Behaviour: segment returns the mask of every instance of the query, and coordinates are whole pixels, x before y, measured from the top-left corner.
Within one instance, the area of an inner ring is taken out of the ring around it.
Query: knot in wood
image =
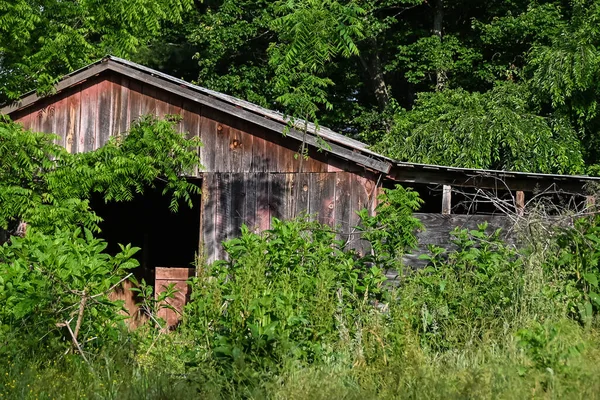
[[[240,147],[241,143],[239,140],[235,139],[231,141],[230,145],[230,149],[235,149],[239,147]]]

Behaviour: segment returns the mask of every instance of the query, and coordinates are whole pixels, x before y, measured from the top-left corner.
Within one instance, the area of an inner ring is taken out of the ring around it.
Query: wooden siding
[[[374,181],[360,176],[354,173],[342,172],[291,173],[238,172],[234,173],[206,173],[202,185],[203,211],[201,227],[204,246],[203,250],[208,262],[226,257],[221,243],[238,235],[243,223],[253,231],[258,232],[269,228],[271,218],[286,219],[303,214],[309,214],[321,222],[335,227],[341,239],[348,241],[350,245],[360,251],[364,251],[365,245],[354,228],[360,222],[355,211],[365,207],[372,207],[376,194]]]

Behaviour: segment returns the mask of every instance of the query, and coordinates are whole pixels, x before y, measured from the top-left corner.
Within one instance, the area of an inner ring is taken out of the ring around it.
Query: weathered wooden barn
[[[57,134],[61,145],[71,152],[91,151],[103,145],[111,135],[127,131],[132,121],[144,114],[181,114],[180,130],[190,135],[199,136],[204,145],[199,150],[204,169],[190,175],[203,189],[193,209],[170,215],[162,197],[153,192],[128,204],[97,204],[100,215],[104,217],[103,233],[112,242],[131,242],[143,248],[142,260],[147,280],[153,281],[155,268],[176,267],[188,268],[198,252],[209,262],[224,256],[220,242],[237,235],[243,223],[256,230],[269,229],[271,218],[289,218],[304,212],[315,215],[320,221],[337,227],[341,237],[360,250],[362,245],[354,229],[359,221],[355,211],[364,207],[374,209],[379,188],[392,186],[396,183],[414,187],[426,201],[420,216],[429,230],[422,240],[434,243],[440,240],[435,233],[448,231],[455,226],[473,226],[484,220],[491,220],[495,226],[506,222],[498,217],[498,204],[472,199],[484,190],[514,200],[516,211],[525,204],[524,199],[551,188],[554,194],[585,195],[585,187],[595,178],[467,169],[397,162],[369,150],[366,145],[322,127],[317,130],[309,124],[307,134],[295,129],[288,129],[288,122],[283,115],[236,98],[197,86],[123,59],[107,57],[65,77],[57,84],[55,93],[42,97],[32,93],[0,110],[29,129]],[[175,274],[161,269],[155,278],[166,283],[177,279]],[[308,160],[296,156],[304,139],[308,147]]]

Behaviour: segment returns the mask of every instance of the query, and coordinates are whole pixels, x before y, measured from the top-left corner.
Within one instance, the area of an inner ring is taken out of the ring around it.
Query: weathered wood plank
[[[40,122],[40,127],[42,132],[54,133],[53,128],[55,116],[56,106],[54,101],[49,101],[44,108],[44,113],[42,114],[42,118]]]
[[[299,190],[297,181],[299,177],[297,173],[285,173],[285,197],[284,199],[286,204],[285,207],[286,213],[283,217],[283,219],[291,219],[297,217],[296,210],[296,205],[298,201],[297,196],[297,191]]]
[[[228,240],[239,236],[242,224],[244,224],[246,218],[245,207],[246,199],[244,173],[229,173],[230,178],[229,185],[231,187],[230,192],[230,210],[229,214],[230,218],[228,227],[227,238]]]
[[[104,146],[112,134],[113,107],[112,84],[111,80],[105,80],[99,83],[98,109],[97,124],[96,128],[97,134],[97,146],[100,147]]]
[[[156,95],[157,90],[154,86],[145,84],[146,85],[142,85],[142,99],[141,103],[140,110],[141,115],[153,115],[157,116]]]
[[[219,200],[217,206],[217,219],[216,230],[219,254],[219,259],[225,259],[226,254],[222,246],[223,242],[229,239],[229,235],[232,228],[231,192],[231,181],[230,174],[225,172],[226,173],[218,173]]]
[[[287,174],[277,173],[269,173],[269,196],[270,214],[271,218],[285,219],[288,214],[288,209],[287,209],[290,193],[286,182]]]
[[[169,93],[169,111],[168,113],[172,115],[181,115],[181,112],[183,104],[183,98],[172,93]]]
[[[269,166],[269,156],[267,153],[267,141],[260,137],[254,137],[252,144],[251,156],[252,158],[251,165],[248,171],[257,172],[269,172],[268,164]]]
[[[77,138],[80,128],[80,122],[81,94],[80,90],[76,90],[68,99],[68,121],[67,125],[66,146],[66,150],[71,153],[77,152]]]
[[[96,126],[98,103],[98,84],[94,81],[90,81],[90,85],[86,87],[86,84],[82,89],[81,96],[81,118],[78,145],[78,152],[87,152],[95,150],[96,146]]]
[[[59,136],[58,143],[61,147],[66,147],[66,138],[68,118],[68,97],[63,93],[57,100],[55,104],[55,110],[53,122],[52,132]]]
[[[258,232],[256,221],[258,195],[257,191],[258,185],[258,173],[247,172],[243,174],[245,198],[244,211],[244,219],[243,223],[247,225],[251,231]]]
[[[230,160],[229,143],[230,131],[229,126],[222,124],[218,123],[216,131],[215,152],[215,171],[220,172],[230,172]]]
[[[248,132],[248,123],[243,123],[239,131],[241,135],[241,149],[242,153],[241,170],[243,172],[256,172],[252,170],[253,158],[253,142],[254,136]]]
[[[132,117],[130,113],[130,109],[129,105],[131,92],[130,87],[130,81],[127,77],[122,77],[120,85],[121,87],[121,91],[120,98],[121,96],[120,109],[119,114],[121,119],[119,128],[119,132],[123,133],[130,130],[131,125]]]
[[[309,213],[312,215],[316,215],[317,220],[321,223],[329,225],[333,227],[335,219],[335,189],[336,177],[335,173],[314,173],[310,175],[310,190]]]
[[[525,195],[523,191],[517,191],[516,194],[516,202],[517,214],[521,216],[524,214],[525,204]]]
[[[293,172],[297,171],[301,172],[306,171],[306,168],[299,169],[301,157],[298,153],[300,150],[300,144],[297,149],[292,149],[288,147],[290,144],[283,141],[281,137],[277,137],[273,143],[278,148],[277,170],[281,172]],[[304,159],[302,163],[304,165]]]
[[[143,88],[141,83],[133,78],[129,83],[129,117],[130,123],[137,121],[142,114],[142,103],[144,97],[142,93]]]
[[[31,128],[31,122],[32,114],[30,113],[19,113],[15,115],[13,115],[13,121],[20,123],[25,128],[23,129],[30,130]]]
[[[158,89],[157,89],[155,94],[156,96],[155,102],[156,104],[156,114],[159,118],[163,118],[169,114],[170,102],[170,95],[168,92]]]
[[[348,240],[351,229],[350,223],[351,203],[351,173],[343,172],[336,172],[335,203],[335,224],[340,235],[340,239],[345,241]]]
[[[201,246],[206,262],[210,263],[218,259],[218,244],[216,235],[217,229],[216,225],[217,217],[217,205],[219,198],[218,184],[215,173],[204,173],[202,183],[202,202],[201,239],[202,243]]]
[[[200,158],[205,172],[215,172],[215,166],[216,140],[217,123],[213,120],[201,115],[199,133],[203,146],[199,149],[200,153]]]
[[[188,139],[195,137],[199,137],[200,133],[200,106],[191,102],[185,102],[182,108],[182,116],[183,118],[180,124],[181,124],[182,132],[185,133]],[[197,167],[192,171],[185,172],[193,176],[199,176],[199,171]]]
[[[310,208],[310,195],[311,191],[310,182],[310,173],[299,173],[297,174],[289,174],[292,175],[296,175],[295,180],[295,216],[299,216],[308,213]]]
[[[451,202],[451,197],[452,191],[451,186],[447,185],[443,185],[442,205],[441,209],[443,214],[447,215],[451,214],[452,205]]]
[[[259,155],[262,159],[263,166],[263,170],[269,172],[285,172],[279,164],[279,154],[281,147],[270,141],[265,139],[265,144],[264,149],[265,153],[262,157]]]
[[[419,260],[419,255],[428,253],[428,245],[433,245],[449,249],[456,248],[451,242],[450,232],[457,227],[470,230],[477,229],[478,225],[486,222],[489,224],[486,232],[490,233],[501,227],[503,233],[502,237],[510,241],[512,232],[513,222],[508,218],[501,215],[447,215],[427,213],[415,213],[414,216],[418,218],[424,225],[424,230],[417,233],[418,243],[418,248],[408,254],[403,258],[403,262],[408,266],[412,268],[421,268],[427,265],[427,260]],[[387,276],[393,279],[397,273],[391,270]]]
[[[166,329],[173,329],[180,321],[184,306],[188,301],[190,293],[190,287],[187,283],[187,280],[194,275],[194,268],[179,268],[157,267],[155,271],[155,299],[172,283],[177,291],[173,297],[164,301],[174,309],[165,307],[159,308],[158,316],[166,322]]]
[[[447,215],[428,213],[414,213],[415,217],[419,218],[425,227],[424,231],[418,233],[419,243],[423,244],[446,245],[450,244],[449,237],[449,233],[456,227],[468,229],[477,229],[478,225],[488,221],[490,231],[501,227],[506,234],[513,226],[512,221],[507,217],[499,215]]]
[[[269,178],[270,174],[262,172],[255,173],[256,178],[256,225],[261,232],[270,228],[271,210],[269,191],[269,184],[270,186]]]
[[[364,209],[370,209],[371,196],[374,194],[374,182],[368,178],[362,177],[356,174],[351,174],[351,186],[352,184],[351,195],[350,230],[349,245],[363,255],[370,249],[369,243],[361,239],[360,232],[355,228],[361,223],[357,211]]]
[[[122,109],[123,111],[122,102],[122,93],[125,89],[120,85],[122,85],[122,81],[120,77],[116,75],[110,75],[111,87],[111,98],[112,96],[111,105],[111,135],[115,136],[120,133],[124,132],[127,116],[123,116]]]
[[[229,128],[229,133],[228,156],[230,161],[229,170],[234,173],[243,172],[242,167],[243,150],[242,145],[242,133],[237,129],[233,128]]]

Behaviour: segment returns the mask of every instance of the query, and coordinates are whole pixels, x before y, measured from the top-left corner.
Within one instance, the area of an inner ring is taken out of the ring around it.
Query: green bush
[[[0,356],[22,352],[33,353],[41,351],[51,354],[69,349],[74,336],[87,352],[105,346],[107,341],[114,341],[120,338],[120,333],[125,327],[122,321],[125,317],[120,314],[121,304],[107,299],[112,287],[125,278],[128,270],[140,264],[131,257],[140,249],[129,246],[121,246],[121,252],[113,257],[104,252],[107,243],[94,237],[89,230],[76,229],[72,231],[57,230],[53,236],[34,231],[30,232],[23,238],[15,237],[0,247]]]
[[[554,243],[554,252],[544,266],[547,274],[553,278],[553,284],[548,287],[548,295],[553,297],[558,301],[566,305],[571,316],[586,324],[590,323],[600,309],[600,289],[599,285],[600,279],[600,217],[596,216],[592,218],[582,218],[575,221],[573,226],[560,228]]]
[[[229,259],[201,269],[198,277],[193,280],[191,301],[186,308],[186,328],[192,330],[223,365],[250,363],[258,367],[273,368],[279,366],[287,359],[303,362],[317,362],[350,340],[372,300],[381,289],[384,277],[379,269],[365,267],[353,252],[345,251],[330,227],[300,218],[285,222],[273,219],[272,228],[260,234],[251,233],[244,225],[241,237],[224,243]]]
[[[420,257],[429,261],[428,266],[402,278],[400,284],[397,301],[408,318],[409,326],[420,335],[422,344],[437,350],[451,349],[479,340],[490,330],[498,330],[515,317],[519,298],[523,287],[524,267],[523,260],[514,248],[500,240],[500,230],[487,234],[487,224],[481,224],[477,230],[456,229],[451,233],[454,249],[445,249],[430,245],[430,253]]]

